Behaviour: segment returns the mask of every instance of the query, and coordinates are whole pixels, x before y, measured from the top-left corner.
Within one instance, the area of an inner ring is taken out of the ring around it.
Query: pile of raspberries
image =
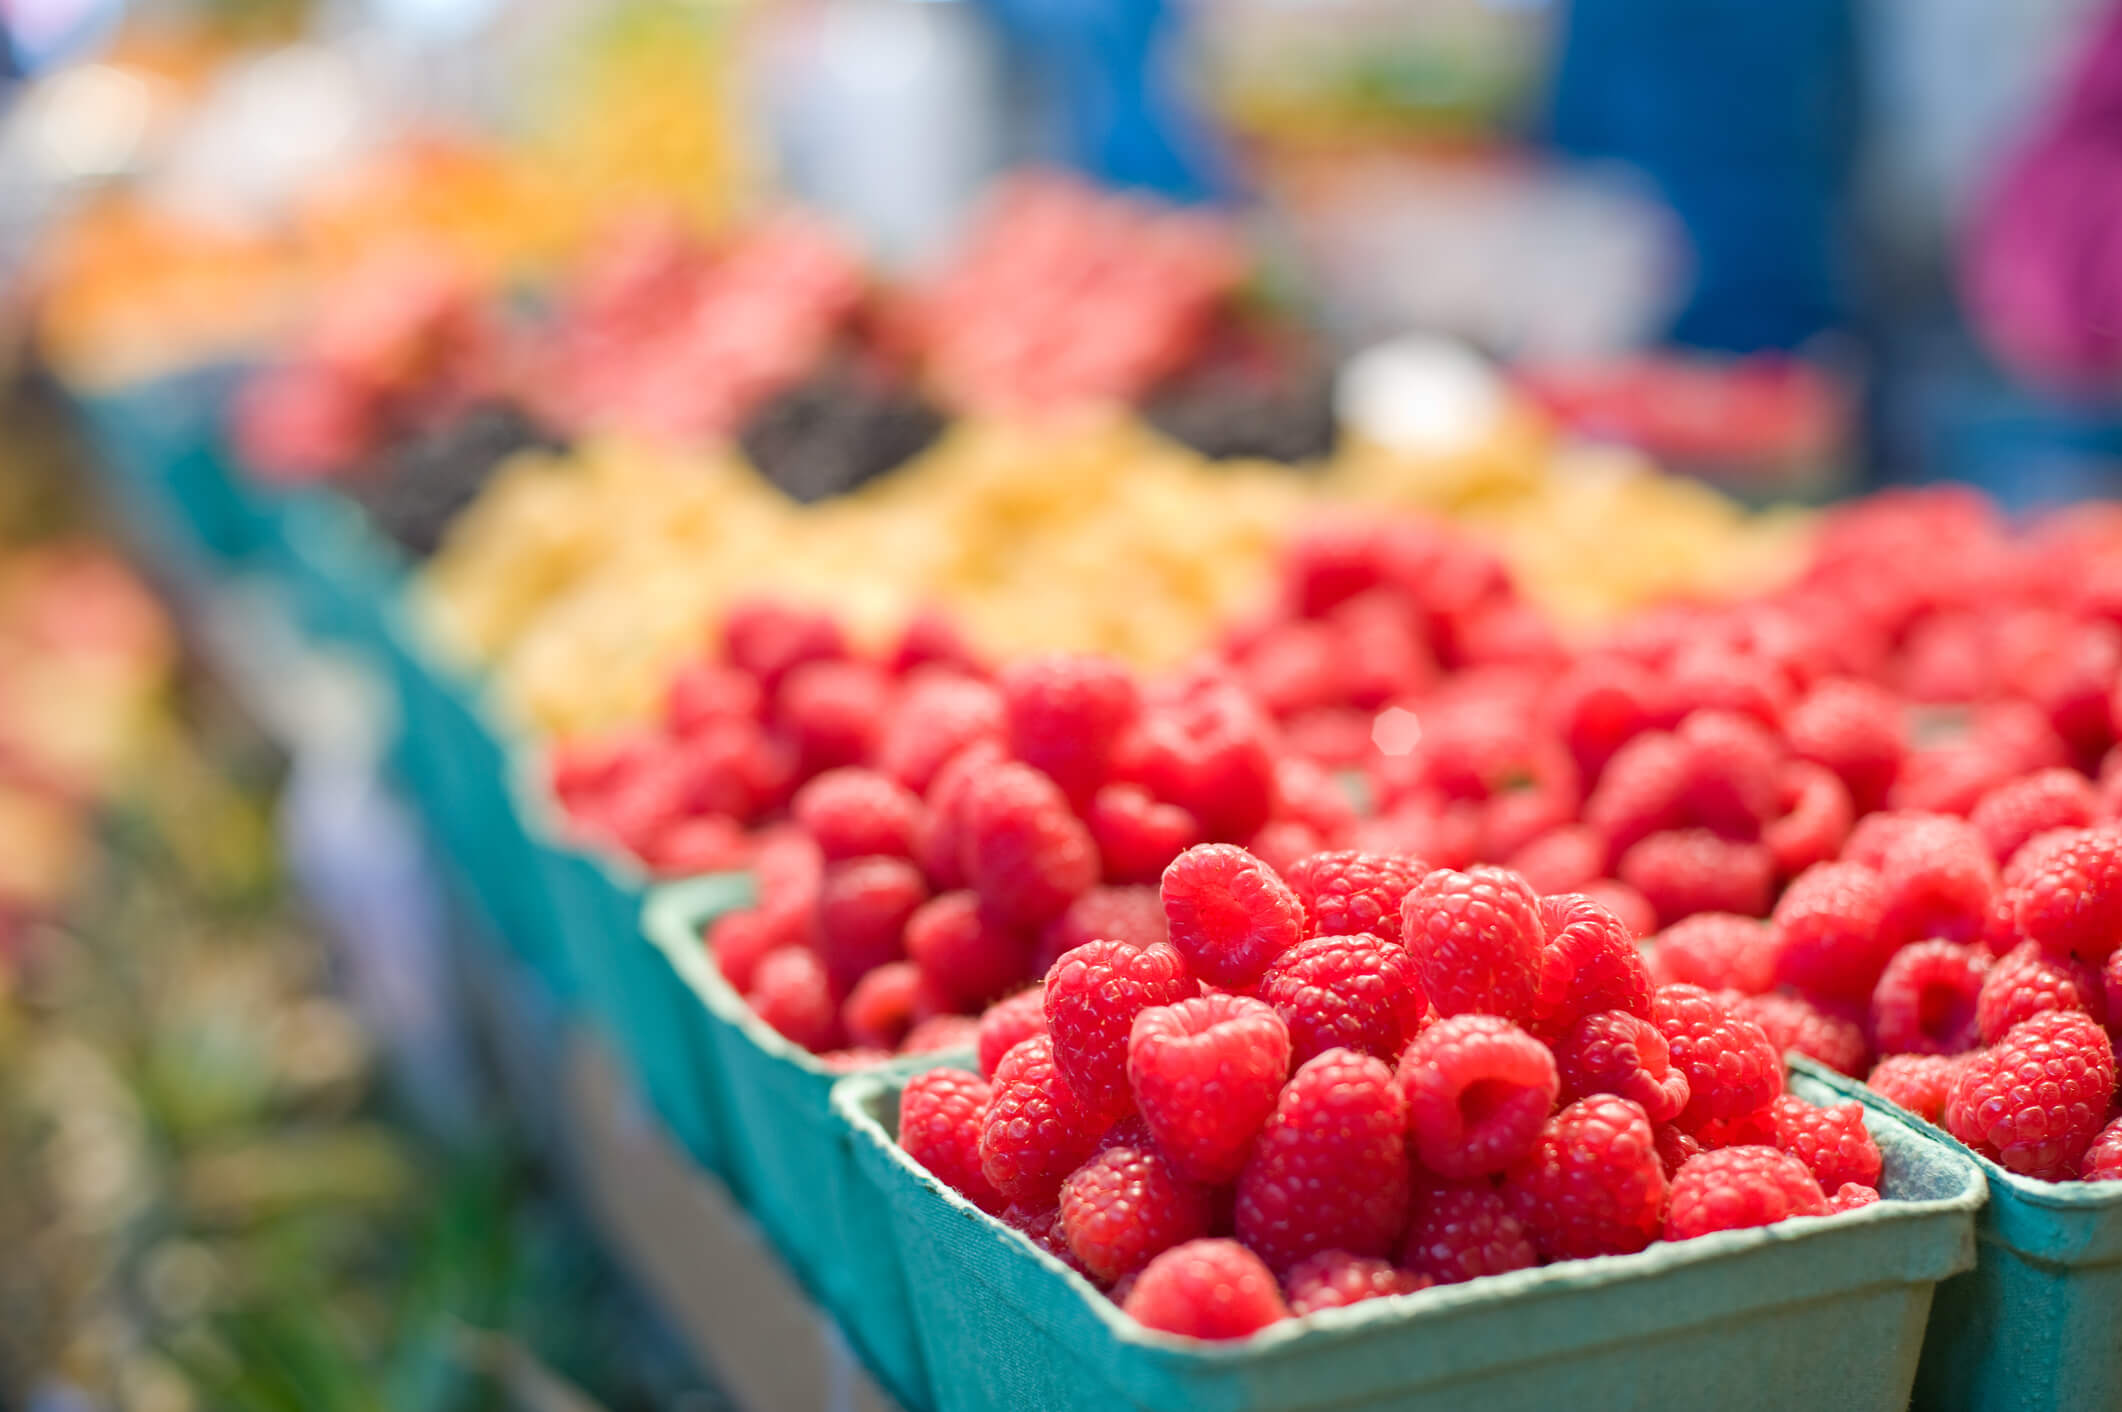
[[[1162,875],[1163,939],[1091,939],[1060,954],[1037,987],[992,1006],[977,1025],[978,1073],[942,1067],[911,1079],[901,1096],[899,1142],[932,1174],[1090,1279],[1146,1326],[1202,1339],[1240,1338],[1283,1318],[1556,1261],[1638,1252],[1653,1243],[1848,1211],[1879,1201],[1882,1158],[1854,1102],[1823,1109],[1785,1092],[1783,1059],[1764,1030],[1697,985],[1656,985],[1633,936],[1613,911],[1583,894],[1539,895],[1521,875],[1501,868],[1431,869],[1409,858],[1341,850],[1301,858],[1283,873],[1236,846],[1205,843],[1184,851]]]

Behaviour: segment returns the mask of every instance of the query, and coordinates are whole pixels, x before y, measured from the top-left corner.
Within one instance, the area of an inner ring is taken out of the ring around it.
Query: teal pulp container
[[[833,1104],[853,1135],[857,1163],[885,1199],[940,1412],[1034,1408],[1047,1412],[1113,1412],[1120,1408],[1226,1412],[1310,1409],[1479,1409],[1490,1412],[1697,1407],[1736,1411],[1854,1409],[1897,1412],[1906,1406],[1935,1285],[1974,1262],[1973,1218],[1984,1194],[1975,1164],[1882,1111],[1865,1115],[1885,1157],[1885,1201],[1854,1213],[1653,1246],[1636,1255],[1571,1262],[1370,1302],[1281,1324],[1237,1345],[1209,1345],[1144,1330],[1076,1274],[927,1175],[894,1141],[902,1073],[843,1079]],[[1809,1098],[1828,1092],[1801,1075],[1792,1087]]]
[[[305,490],[285,496],[275,521],[270,561],[285,588],[300,622],[309,633],[341,643],[378,667],[388,665],[388,623],[391,607],[404,592],[408,567],[403,555],[374,532],[357,506],[329,491]]]
[[[1977,1166],[1987,1180],[1989,1196],[1976,1224],[1979,1260],[1973,1269],[1941,1284],[1934,1303],[1916,1388],[1916,1407],[1944,1412],[2061,1412],[2065,1409],[2122,1407],[2122,1183],[2049,1183],[2020,1176],[1979,1155],[1937,1127],[1919,1121],[1858,1081],[1805,1064],[1823,1083],[1879,1112],[1892,1113]]]
[[[750,878],[726,874],[655,889],[646,907],[645,932],[692,999],[683,1019],[693,1038],[699,1078],[724,1137],[725,1172],[729,1183],[812,1298],[834,1316],[864,1361],[902,1406],[920,1412],[935,1405],[899,1262],[878,1188],[855,1169],[851,1129],[832,1109],[832,1089],[842,1076],[762,1023],[722,977],[701,942],[703,928],[724,912],[750,903]],[[936,1055],[894,1061],[875,1070],[899,1079],[940,1062]]]

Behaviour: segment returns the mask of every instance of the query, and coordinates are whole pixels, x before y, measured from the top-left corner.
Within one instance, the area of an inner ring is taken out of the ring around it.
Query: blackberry
[[[353,482],[349,489],[379,531],[417,559],[434,554],[454,517],[478,496],[498,465],[524,450],[560,451],[565,445],[512,402],[479,402],[448,421],[413,434],[390,451],[372,473]]]
[[[1238,373],[1219,371],[1182,376],[1152,395],[1143,409],[1144,418],[1159,431],[1211,460],[1263,460],[1295,465],[1323,461],[1335,451],[1338,430],[1332,403],[1330,381],[1322,375],[1277,376],[1270,380]]]
[[[907,389],[884,385],[846,369],[829,369],[774,396],[748,419],[738,436],[741,447],[758,472],[793,501],[808,504],[845,494],[917,455],[941,434],[945,420],[938,410]]]

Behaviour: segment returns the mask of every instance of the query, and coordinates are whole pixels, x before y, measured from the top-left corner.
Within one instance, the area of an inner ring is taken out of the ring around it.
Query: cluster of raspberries
[[[1640,1251],[1652,1243],[1847,1211],[1878,1201],[1882,1159],[1855,1103],[1822,1109],[1786,1092],[1782,1058],[1763,1029],[1696,985],[1656,985],[1627,926],[1583,894],[1540,895],[1520,874],[1489,866],[1432,870],[1409,858],[1342,850],[1306,856],[1282,872],[1234,845],[1202,844],[1184,851],[1162,875],[1163,940],[1093,938],[1057,956],[1043,984],[992,1006],[977,1024],[978,1073],[940,1068],[910,1080],[900,1100],[899,1141],[930,1173],[1092,1280],[1146,1326],[1197,1338],[1240,1338],[1284,1317],[1556,1261]]]

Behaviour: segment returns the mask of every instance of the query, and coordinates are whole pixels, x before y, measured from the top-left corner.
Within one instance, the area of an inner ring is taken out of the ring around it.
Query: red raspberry
[[[2102,976],[2106,1016],[2122,1016],[2122,961],[2117,960],[2117,954],[2122,954],[2122,949],[2118,949],[2118,953],[2111,953],[2103,965]]]
[[[2029,613],[2032,622],[2015,621],[2001,636],[2005,659],[2000,665],[2002,679],[2010,683],[2014,694],[2040,707],[2053,730],[2081,757],[2094,756],[2114,741],[2109,715],[2109,691],[2122,673],[2122,634],[2109,622],[2076,622]]]
[[[714,815],[676,821],[664,827],[641,852],[642,861],[660,878],[685,878],[740,870],[748,864],[752,848],[742,825],[725,816]]]
[[[1510,855],[1507,867],[1525,877],[1529,885],[1543,895],[1574,891],[1599,879],[1607,863],[1604,837],[1586,825],[1568,825],[1542,834]]]
[[[973,777],[964,789],[960,864],[968,882],[997,920],[1012,926],[1038,927],[1060,915],[1073,900],[1097,881],[1098,861],[1095,846],[1056,785],[1031,766],[1013,763],[996,766]]]
[[[1880,1060],[1873,1068],[1867,1081],[1869,1087],[1918,1117],[1933,1123],[1942,1123],[1946,1099],[1952,1082],[1964,1062],[1963,1056],[1927,1055],[1892,1055]]]
[[[1428,870],[1417,859],[1345,850],[1317,853],[1295,863],[1284,876],[1302,904],[1310,935],[1345,937],[1368,933],[1392,942],[1401,938],[1401,906],[1408,892]]]
[[[1347,699],[1339,670],[1340,646],[1336,633],[1325,623],[1300,620],[1273,625],[1232,661],[1239,679],[1270,713],[1281,718],[1305,710],[1330,706]]]
[[[1683,1127],[1698,1128],[1705,1122],[1740,1118],[1765,1106],[1783,1087],[1783,1060],[1759,1025],[1739,1018],[1707,992],[1689,985],[1662,986],[1653,998],[1653,1021],[1667,1040],[1672,1064],[1687,1078],[1690,1096],[1680,1121]]]
[[[1390,1069],[1380,1060],[1346,1050],[1330,1050],[1301,1066],[1284,1089],[1238,1179],[1235,1214],[1237,1236],[1274,1268],[1287,1269],[1310,1254],[1336,1248],[1358,1256],[1387,1254],[1406,1227],[1411,1176],[1406,1155],[1406,1106]]]
[[[1275,959],[1304,936],[1304,913],[1296,894],[1266,865],[1243,850],[1225,843],[1192,847],[1173,862],[1162,879],[1162,897],[1170,937],[1203,981],[1230,989],[1250,986]]]
[[[1000,742],[1004,731],[1001,696],[990,684],[950,673],[926,671],[910,679],[880,737],[877,749],[877,767],[906,787],[925,795],[943,766],[970,745],[983,741]]]
[[[1036,974],[1043,975],[1062,954],[1093,940],[1121,941],[1139,949],[1168,939],[1167,925],[1158,891],[1150,887],[1133,886],[1127,887],[1094,887],[1077,898],[1063,914],[1041,931],[1033,963]]]
[[[1747,841],[1758,839],[1762,825],[1778,812],[1784,750],[1778,737],[1753,718],[1726,711],[1697,711],[1683,720],[1677,734],[1689,751],[1689,768],[1684,807],[1690,819],[1728,839]]]
[[[1704,1150],[1716,1150],[1737,1146],[1763,1145],[1776,1146],[1776,1132],[1772,1105],[1730,1120],[1704,1122],[1693,1131]]]
[[[2015,1026],[1994,1046],[1970,1056],[1954,1081],[1946,1103],[1946,1126],[1959,1140],[2015,1172],[2045,1180],[2064,1180],[2076,1175],[2080,1159],[2107,1119],[2115,1091],[2116,1067],[2113,1049],[2104,1029],[2085,1015],[2071,1011],[2050,1011]]]
[[[1658,983],[1690,984],[1709,990],[1731,990],[1746,994],[1759,994],[1774,988],[1778,938],[1772,928],[1760,920],[1729,913],[1700,913],[1680,921],[1657,936],[1651,955],[1651,971]]]
[[[790,807],[796,822],[813,836],[828,862],[867,856],[884,856],[913,859],[923,827],[922,804],[918,797],[883,774],[867,769],[851,767],[829,770],[798,789]]]
[[[1980,948],[1937,939],[1902,948],[1887,965],[1873,994],[1870,1014],[1874,1044],[1884,1053],[1960,1053],[1978,1043],[1977,1004],[1990,958]]]
[[[1629,1012],[1614,1010],[1587,1014],[1578,1019],[1556,1044],[1554,1054],[1562,1100],[1570,1103],[1602,1092],[1630,1099],[1641,1105],[1654,1124],[1670,1123],[1685,1108],[1690,1094],[1686,1076],[1671,1066],[1669,1044],[1651,1020]]]
[[[2086,1181],[2122,1181],[2122,1118],[2104,1128],[2086,1152],[2080,1164],[2080,1179]]]
[[[1616,657],[1593,657],[1579,662],[1552,688],[1547,711],[1586,778],[1594,777],[1621,747],[1651,725],[1657,685],[1650,673],[1635,663]]]
[[[1548,1120],[1531,1151],[1507,1172],[1503,1192],[1545,1261],[1638,1252],[1656,1238],[1668,1186],[1657,1153],[1653,1128],[1639,1105],[1609,1094],[1574,1102]]]
[[[1617,856],[1651,834],[1680,826],[1686,820],[1685,799],[1693,766],[1691,750],[1676,736],[1662,732],[1647,732],[1624,745],[1609,762],[1584,807],[1583,820],[1606,838],[1610,855]]]
[[[1539,1258],[1531,1237],[1502,1193],[1486,1180],[1462,1185],[1433,1184],[1415,1191],[1413,1216],[1401,1251],[1401,1264],[1411,1272],[1444,1285],[1534,1266]]]
[[[665,696],[664,726],[672,736],[685,737],[715,722],[756,719],[759,715],[763,696],[755,679],[746,673],[705,660],[686,663],[674,676]]]
[[[1212,1213],[1211,1192],[1178,1177],[1154,1147],[1117,1144],[1106,1147],[1063,1181],[1059,1203],[1062,1237],[1094,1279],[1106,1284],[1136,1271],[1165,1250],[1208,1234]]]
[[[1773,857],[1778,875],[1787,879],[1817,863],[1833,860],[1844,844],[1854,824],[1854,811],[1846,786],[1830,771],[1809,762],[1797,761],[1787,765],[1781,781],[1781,813],[1763,827],[1761,840]]]
[[[760,959],[753,972],[751,987],[745,993],[746,1002],[759,1018],[791,1042],[815,1053],[834,1049],[840,1038],[838,1012],[824,965],[814,953],[801,946],[785,946]]]
[[[1661,684],[1667,710],[1682,714],[1712,708],[1742,713],[1778,730],[1792,690],[1779,665],[1720,644],[1705,642],[1681,649],[1667,669]]]
[[[1343,1308],[1375,1298],[1418,1292],[1436,1282],[1431,1278],[1398,1268],[1387,1260],[1353,1256],[1341,1251],[1324,1251],[1297,1264],[1287,1278],[1287,1296],[1292,1313],[1299,1317],[1331,1308]]]
[[[1986,929],[1998,881],[1996,866],[1982,837],[1963,820],[1941,817],[1910,824],[1888,843],[1878,869],[1886,900],[1880,924],[1884,938],[1896,946],[1931,938],[1960,942],[1978,942]]]
[[[1449,1180],[1460,1181],[1503,1170],[1530,1149],[1553,1107],[1559,1086],[1555,1059],[1545,1045],[1507,1021],[1492,1015],[1464,1014],[1438,1021],[1417,1036],[1400,1059],[1395,1078],[1405,1099],[1411,1144],[1427,1169]]]
[[[1610,1009],[1648,1016],[1652,986],[1649,972],[1629,930],[1611,911],[1589,897],[1573,894],[1545,897],[1539,902],[1545,940],[1537,1014],[1542,1034],[1559,1033],[1584,1015]]]
[[[1828,1200],[1803,1160],[1770,1146],[1733,1146],[1702,1154],[1689,1160],[1673,1178],[1671,1203],[1664,1224],[1664,1237],[1675,1242],[1718,1232],[1771,1225],[1791,1217],[1829,1215]]]
[[[2003,784],[1984,795],[1969,816],[1969,822],[1988,844],[1995,862],[2003,866],[2033,836],[2061,828],[2081,828],[2094,824],[2102,813],[2098,796],[2089,780],[2074,770],[2060,767],[2042,770]]]
[[[730,663],[755,677],[769,694],[795,668],[807,662],[838,659],[847,656],[846,642],[838,624],[825,613],[771,600],[755,600],[733,606],[725,615],[722,632],[723,654]]]
[[[1146,1009],[1175,1004],[1199,994],[1199,984],[1188,972],[1184,958],[1169,943],[1159,942],[1141,950],[1123,941],[1092,941],[1065,954],[1056,961],[1045,980],[1045,1011],[1055,1056],[1073,1091],[1091,1111],[1113,1117],[1126,1112],[1132,1101],[1126,1077],[1130,1039],[1137,1015]]]
[[[1242,1339],[1288,1316],[1272,1274],[1256,1255],[1229,1239],[1202,1239],[1166,1251],[1144,1268],[1125,1300],[1124,1311],[1145,1327],[1180,1336],[1208,1340]]]
[[[1354,824],[1357,814],[1348,790],[1327,770],[1299,758],[1285,757],[1278,763],[1276,773],[1276,822],[1296,822],[1307,826],[1323,837],[1338,837]]]
[[[1254,991],[1259,998],[1272,1006],[1288,1026],[1296,1062],[1301,1063],[1332,1047],[1354,1049],[1391,1062],[1421,1028],[1429,1006],[1415,979],[1413,961],[1401,946],[1366,933],[1352,936],[1315,935],[1279,957],[1262,976]]]
[[[1785,734],[1797,756],[1828,768],[1842,779],[1859,813],[1879,809],[1895,779],[1906,751],[1901,705],[1891,693],[1868,683],[1843,678],[1820,682],[1790,710],[1785,719]]]
[[[1205,837],[1224,842],[1253,837],[1273,814],[1275,778],[1271,725],[1258,706],[1235,685],[1209,677],[1183,684],[1175,694],[1149,704],[1129,735],[1117,746],[1116,776],[1144,786],[1157,798],[1183,807],[1197,820]]]
[[[1796,1051],[1836,1071],[1854,1076],[1865,1071],[1871,1050],[1861,1026],[1849,1019],[1821,1010],[1800,997],[1780,991],[1748,996],[1734,991],[1718,991],[1715,997],[1735,1015],[1759,1025],[1779,1054]]]
[[[902,1055],[942,1053],[946,1051],[971,1050],[978,1046],[979,1022],[971,1016],[959,1014],[936,1014],[920,1020],[914,1024],[900,1044],[898,1053]]]
[[[1699,1137],[1669,1124],[1655,1125],[1655,1142],[1661,1168],[1669,1180],[1688,1159],[1708,1149]]]
[[[1177,855],[1201,841],[1201,829],[1192,815],[1178,806],[1159,802],[1138,784],[1108,784],[1094,794],[1085,818],[1102,859],[1105,878],[1116,883],[1154,883]]]
[[[965,849],[965,802],[975,780],[1004,761],[1002,746],[991,740],[977,740],[954,756],[937,770],[926,795],[927,817],[918,857],[934,888],[946,890],[967,886],[962,860]]]
[[[939,608],[928,606],[917,611],[907,622],[889,658],[891,669],[903,676],[911,676],[925,668],[946,670],[952,674],[975,678],[985,676],[986,670],[977,653],[968,643],[955,620]]]
[[[960,1070],[944,1068],[914,1076],[907,1082],[900,1099],[898,1134],[901,1147],[935,1177],[990,1214],[1000,1213],[1004,1202],[983,1173],[979,1147],[982,1115],[992,1098],[992,1088],[986,1080]]]
[[[2103,1023],[2109,1012],[2101,974],[2093,967],[2067,956],[2052,955],[2033,943],[2023,943],[1995,962],[1983,979],[1976,1010],[1980,1041],[1992,1045],[2019,1023],[2041,1013],[2059,1010],[2080,1011]]]
[[[1622,881],[1637,889],[1650,902],[1664,926],[1702,911],[1722,911],[1758,916],[1769,911],[1775,870],[1770,852],[1760,844],[1732,842],[1701,828],[1654,833],[1629,848],[1620,858],[1616,871]]]
[[[798,925],[806,925],[823,887],[824,859],[812,838],[794,828],[778,828],[761,835],[755,850],[752,867],[758,898],[757,908]]]
[[[1655,910],[1640,892],[1624,883],[1611,879],[1600,879],[1578,888],[1580,893],[1605,907],[1621,920],[1633,936],[1639,939],[1649,936],[1658,928]]]
[[[1862,1106],[1853,1101],[1822,1108],[1788,1093],[1778,1096],[1770,1106],[1776,1147],[1801,1159],[1817,1179],[1824,1193],[1851,1183],[1875,1188],[1882,1177],[1883,1157],[1864,1123]]]
[[[977,1044],[979,1070],[984,1077],[992,1078],[1003,1056],[1020,1042],[1035,1035],[1047,1035],[1043,986],[1035,985],[989,1007],[980,1018]]]
[[[1866,1002],[1894,949],[1880,935],[1886,893],[1875,871],[1853,862],[1819,864],[1796,877],[1779,901],[1771,919],[1781,939],[1776,972],[1778,980],[1824,1002],[1854,1005]]]
[[[1951,815],[1908,809],[1895,809],[1865,815],[1855,825],[1842,851],[1842,859],[1876,870],[1882,866],[1889,849],[1904,836],[1940,819],[1952,819]]]
[[[1020,660],[1005,670],[1000,680],[1009,746],[1017,758],[1046,772],[1072,800],[1085,803],[1106,779],[1115,744],[1141,710],[1140,692],[1132,672],[1121,662],[1091,654],[1051,653]]]
[[[2098,965],[2122,942],[2122,826],[2108,824],[2075,832],[2045,846],[2038,863],[2019,877],[2011,892],[2018,932],[2026,939]]]
[[[1092,1276],[1068,1246],[1061,1225],[1061,1216],[1058,1205],[1039,1205],[1032,1202],[1008,1205],[998,1218],[1006,1225],[1020,1232],[1038,1248],[1072,1270],[1088,1279]]]
[[[869,857],[832,865],[827,869],[817,905],[815,943],[837,992],[843,993],[873,968],[902,958],[905,925],[928,896],[920,871],[900,858]]]
[[[1245,849],[1278,873],[1320,850],[1327,837],[1308,824],[1288,819],[1279,819],[1269,823],[1243,844]]]
[[[1055,1059],[1051,1036],[1040,1033],[1020,1042],[1004,1055],[993,1076],[993,1098],[983,1115],[979,1144],[982,1169],[990,1183],[1010,1202],[1042,1204],[1055,1195],[1062,1180],[1094,1152],[1106,1125],[1074,1093]]]
[[[983,914],[974,893],[957,890],[928,900],[907,920],[904,936],[904,948],[930,991],[951,1008],[975,1008],[1023,983],[1030,972],[1031,947],[1021,933],[994,923]]]
[[[1143,1012],[1135,1021],[1128,1048],[1128,1075],[1134,1098],[1149,1131],[1180,1172],[1197,1181],[1217,1185],[1232,1180],[1246,1164],[1256,1134],[1274,1111],[1290,1066],[1290,1037],[1282,1021],[1268,1005],[1246,997],[1212,994]]]
[[[1441,1014],[1484,1013],[1528,1021],[1537,1009],[1545,939],[1537,897],[1518,875],[1478,865],[1465,872],[1440,869],[1427,875],[1409,891],[1402,907],[1403,936],[1423,991]]]
[[[800,944],[804,936],[803,919],[756,908],[728,912],[712,923],[705,941],[725,979],[740,994],[750,988],[759,960],[783,946]]]
[[[779,731],[794,749],[799,776],[805,777],[836,767],[863,763],[874,755],[884,722],[890,719],[897,686],[885,671],[864,661],[809,662],[790,671],[775,693],[774,712]]]
[[[924,994],[920,970],[909,962],[892,962],[868,972],[854,985],[842,1007],[843,1027],[853,1045],[893,1052],[898,1048],[920,1012],[930,1003]]]
[[[1875,1187],[1852,1182],[1843,1184],[1829,1200],[1829,1214],[1841,1214],[1875,1204],[1882,1198]]]

